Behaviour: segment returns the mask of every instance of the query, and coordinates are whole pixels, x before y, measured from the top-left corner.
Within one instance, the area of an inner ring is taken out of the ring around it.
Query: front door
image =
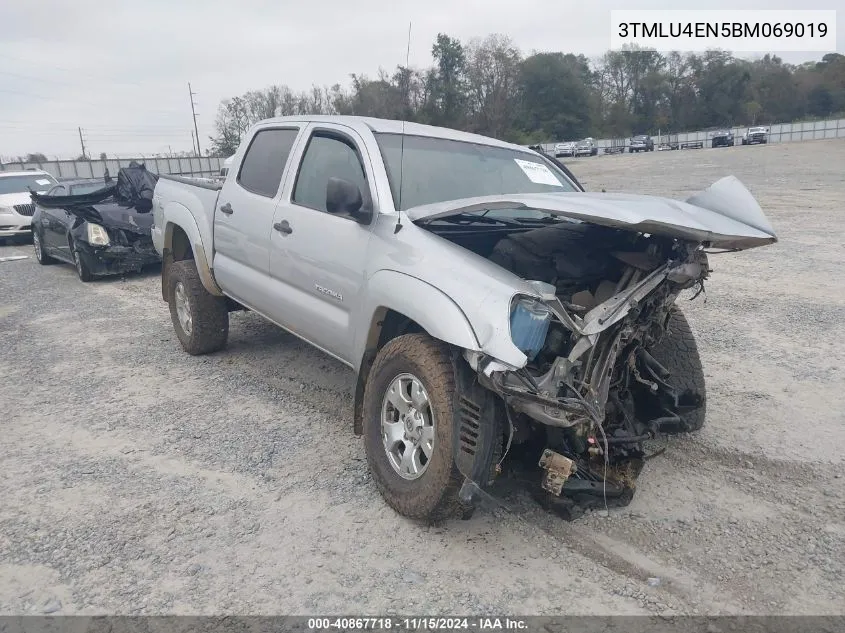
[[[349,216],[328,213],[326,209],[326,191],[329,177],[341,178],[357,184],[367,205],[373,205],[373,175],[371,163],[362,138],[343,125],[313,124],[309,129],[308,139],[299,146],[297,172],[276,210],[270,252],[270,272],[275,284],[279,286],[287,300],[286,313],[280,316],[286,327],[317,346],[346,362],[352,362],[353,336],[351,315],[355,313],[366,276],[367,248],[371,235],[370,226],[360,224]]]

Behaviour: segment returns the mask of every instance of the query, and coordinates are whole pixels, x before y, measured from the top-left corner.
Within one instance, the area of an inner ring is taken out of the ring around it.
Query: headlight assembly
[[[87,235],[89,244],[93,246],[105,246],[109,245],[110,241],[109,237],[105,229],[100,225],[88,222],[87,227]]]
[[[510,321],[511,338],[515,346],[527,356],[532,361],[543,348],[551,319],[551,312],[548,307],[536,299],[529,297],[517,297],[512,306]]]

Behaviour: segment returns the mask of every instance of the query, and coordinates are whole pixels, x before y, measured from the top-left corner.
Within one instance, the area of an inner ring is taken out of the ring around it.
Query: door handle
[[[227,215],[229,215],[233,214],[233,209],[230,203],[227,203],[219,207],[219,210],[223,213]]]
[[[273,228],[281,233],[286,235],[292,233],[292,229],[289,224],[287,220],[282,221],[274,224]]]

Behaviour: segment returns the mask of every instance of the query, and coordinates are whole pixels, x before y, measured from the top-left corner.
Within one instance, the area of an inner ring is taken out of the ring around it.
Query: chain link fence
[[[160,158],[138,157],[129,158],[98,160],[72,160],[39,162],[15,162],[0,164],[0,171],[17,171],[29,169],[38,169],[48,172],[60,180],[80,178],[103,178],[107,168],[112,177],[116,176],[119,168],[128,166],[133,161],[145,164],[148,170],[160,174],[201,177],[211,177],[219,174],[224,159],[217,157],[176,157]]]
[[[845,118],[800,123],[760,124],[769,128],[768,142],[769,144],[840,138],[845,139]],[[704,130],[682,133],[674,133],[670,130],[660,130],[661,138],[671,137],[673,143],[677,142],[681,146],[692,143],[702,143],[704,147],[709,147],[712,139],[713,130]],[[620,139],[599,139],[595,141],[600,154],[611,153],[617,153],[621,143],[627,148],[630,143],[630,139]],[[719,128],[732,130],[737,144],[748,127],[741,127]],[[546,153],[553,153],[555,143],[546,143],[541,146]],[[654,134],[655,144],[658,136]],[[607,153],[606,148],[612,150]]]

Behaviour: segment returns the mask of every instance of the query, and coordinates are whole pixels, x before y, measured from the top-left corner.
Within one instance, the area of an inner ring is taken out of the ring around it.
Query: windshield
[[[767,128],[761,127],[755,127],[748,130],[752,133],[758,133],[765,132]]]
[[[402,153],[402,135],[391,133],[375,133],[384,160],[395,206],[404,210],[421,205],[472,197],[493,195],[576,191],[575,186],[557,168],[536,154],[515,150],[447,139],[415,136],[404,136],[404,158],[401,162],[401,206],[399,202],[400,160]]]
[[[76,184],[70,186],[70,195],[78,195],[95,192],[108,186],[104,182],[96,181],[97,182]]]
[[[31,175],[7,176],[0,176],[0,194],[23,193],[31,190],[40,193],[45,192],[58,182],[53,177],[45,174],[33,174]]]

